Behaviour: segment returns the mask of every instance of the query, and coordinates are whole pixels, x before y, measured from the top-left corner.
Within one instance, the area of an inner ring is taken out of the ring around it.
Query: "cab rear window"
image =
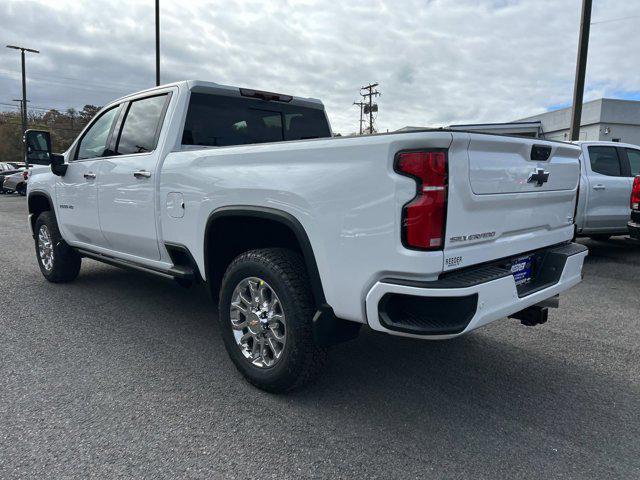
[[[317,138],[330,137],[331,133],[324,111],[319,109],[257,99],[230,97],[201,93],[192,93],[182,138],[182,145],[225,146]]]

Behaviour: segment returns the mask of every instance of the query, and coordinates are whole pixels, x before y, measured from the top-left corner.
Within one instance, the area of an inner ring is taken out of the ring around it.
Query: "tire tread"
[[[295,304],[299,318],[287,322],[287,328],[293,329],[296,340],[296,350],[288,353],[301,360],[295,364],[296,371],[289,370],[288,375],[282,381],[271,384],[265,384],[245,375],[248,381],[257,387],[272,392],[284,392],[300,388],[310,382],[321,370],[326,360],[327,354],[327,349],[318,345],[313,340],[312,320],[316,309],[305,264],[301,256],[294,251],[284,248],[266,248],[247,251],[241,254],[232,261],[225,274],[225,278],[240,265],[248,262],[262,264],[280,278]],[[223,311],[222,298],[223,288],[220,295],[220,310]]]
[[[66,283],[72,281],[78,276],[81,265],[81,257],[76,251],[65,242],[60,233],[56,218],[54,213],[50,211],[45,211],[40,214],[36,220],[35,224],[36,235],[35,242],[36,254],[41,271],[47,280],[53,283]],[[40,263],[37,238],[39,229],[43,223],[48,227],[54,247],[54,263],[53,268],[49,273],[44,269]]]

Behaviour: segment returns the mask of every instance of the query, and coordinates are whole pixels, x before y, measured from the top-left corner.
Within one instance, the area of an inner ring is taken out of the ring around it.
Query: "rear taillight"
[[[26,180],[28,179],[28,171],[24,171],[23,174],[23,179]]]
[[[444,244],[444,227],[446,211],[447,191],[447,152],[443,150],[423,150],[402,152],[397,154],[395,164],[395,171],[403,175],[413,178],[417,184],[416,196],[402,208],[402,236],[403,244],[408,248],[424,250],[435,250],[442,249]]]
[[[630,206],[632,210],[640,210],[640,175],[634,178],[633,186],[631,195]]]

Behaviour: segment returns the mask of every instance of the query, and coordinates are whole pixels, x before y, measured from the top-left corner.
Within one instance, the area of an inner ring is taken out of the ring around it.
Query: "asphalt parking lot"
[[[529,329],[512,320],[499,321],[467,337],[447,342],[427,343],[365,332],[355,341],[334,347],[324,375],[311,387],[287,396],[268,395],[248,385],[234,369],[219,338],[213,305],[203,288],[183,289],[168,281],[85,260],[78,281],[65,285],[51,285],[40,276],[26,224],[26,199],[6,195],[0,201],[0,478],[503,478],[640,478],[640,246],[620,236],[605,244],[585,240],[590,249],[583,283],[562,297],[560,309],[553,311],[547,324]]]

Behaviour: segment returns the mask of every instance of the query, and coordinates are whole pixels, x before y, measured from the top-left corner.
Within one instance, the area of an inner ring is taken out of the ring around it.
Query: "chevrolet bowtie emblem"
[[[548,181],[550,173],[541,168],[537,168],[535,171],[530,174],[528,178],[527,183],[535,183],[535,186],[539,187]]]

